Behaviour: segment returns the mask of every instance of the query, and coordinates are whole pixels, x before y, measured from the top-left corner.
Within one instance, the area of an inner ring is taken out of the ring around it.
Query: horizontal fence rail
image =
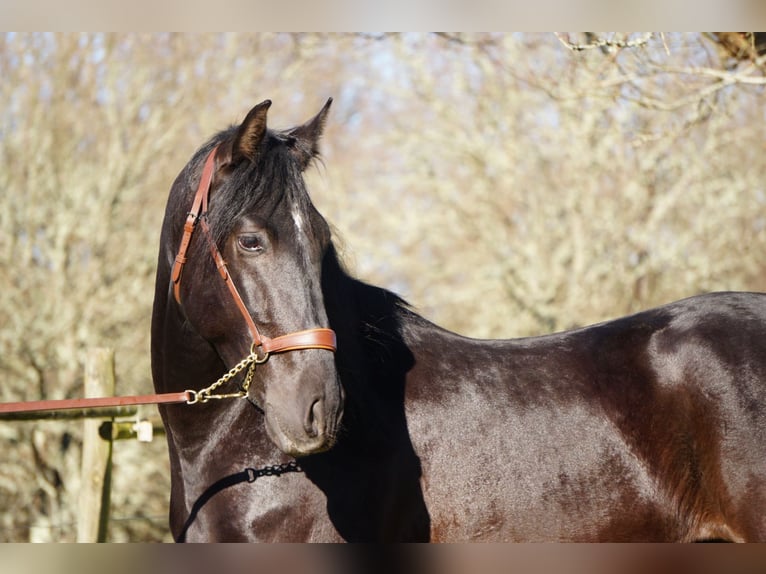
[[[150,442],[156,434],[164,434],[165,430],[158,418],[151,420],[137,420],[139,400],[144,397],[118,397],[124,404],[117,406],[98,406],[102,399],[114,399],[115,388],[114,350],[109,348],[94,348],[89,350],[86,358],[84,380],[84,397],[98,399],[90,402],[96,406],[50,410],[15,411],[16,406],[24,404],[28,407],[55,405],[58,401],[31,401],[27,403],[5,403],[7,409],[0,413],[0,420],[8,423],[27,421],[68,421],[83,420],[83,438],[81,468],[81,487],[77,503],[76,542],[106,542],[110,516],[110,509],[113,447],[116,440],[136,439],[142,442]],[[34,524],[30,526],[30,542],[46,541],[47,537],[36,531],[47,527]],[[120,418],[133,420],[115,420]]]
[[[0,421],[22,421],[45,420],[72,420],[92,418],[114,418],[135,416],[139,412],[136,406],[124,406],[122,407],[96,407],[79,409],[42,411],[16,412],[4,412],[0,413]]]

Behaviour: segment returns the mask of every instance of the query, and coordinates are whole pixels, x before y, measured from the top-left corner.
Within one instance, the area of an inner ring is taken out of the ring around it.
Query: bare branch
[[[572,42],[562,34],[557,32],[554,36],[568,49],[576,52],[594,49],[599,49],[604,48],[615,49],[634,48],[644,46],[649,42],[655,33],[645,33],[633,40],[623,40],[599,38],[594,39],[586,43],[576,43]]]
[[[666,65],[658,68],[657,72],[672,74],[703,77],[711,77],[721,80],[721,84],[728,85],[736,84],[757,85],[766,85],[766,77],[749,75],[749,72],[756,71],[757,66],[761,65],[766,59],[766,57],[760,57],[757,61],[741,70],[723,70],[715,68],[705,67],[689,67]]]

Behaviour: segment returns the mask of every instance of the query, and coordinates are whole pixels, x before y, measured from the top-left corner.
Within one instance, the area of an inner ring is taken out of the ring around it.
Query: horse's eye
[[[238,243],[241,248],[246,251],[251,252],[259,252],[263,251],[263,247],[260,240],[257,235],[248,234],[238,236]]]

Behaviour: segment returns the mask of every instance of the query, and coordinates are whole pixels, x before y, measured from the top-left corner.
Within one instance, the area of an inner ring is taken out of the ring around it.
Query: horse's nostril
[[[306,420],[304,424],[304,428],[308,436],[312,438],[315,438],[321,435],[324,431],[324,422],[323,401],[320,399],[316,399],[312,404],[307,414]]]

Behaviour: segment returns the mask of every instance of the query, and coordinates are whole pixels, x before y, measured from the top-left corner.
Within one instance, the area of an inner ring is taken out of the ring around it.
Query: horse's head
[[[185,187],[178,200],[191,207],[195,190],[205,178],[203,164],[208,164],[209,188],[209,208],[200,208],[203,232],[191,234],[177,296],[189,325],[211,344],[228,369],[250,354],[254,339],[260,337],[266,342],[309,329],[321,328],[320,343],[335,336],[329,330],[321,286],[322,261],[330,244],[330,229],[309,198],[302,174],[317,154],[319,141],[331,101],[315,117],[301,126],[277,132],[266,128],[269,100],[254,106],[242,124],[220,133],[197,153],[177,181]],[[266,362],[258,366],[247,394],[248,399],[264,411],[266,430],[274,443],[287,454],[299,456],[328,450],[334,443],[343,408],[343,394],[332,353],[308,335],[297,336],[310,339],[306,349],[289,350],[291,340],[275,350]],[[257,345],[259,354],[268,350],[268,344]],[[179,216],[176,228],[178,237],[183,220]],[[236,286],[234,294],[226,281]],[[216,262],[216,250],[222,255]]]

